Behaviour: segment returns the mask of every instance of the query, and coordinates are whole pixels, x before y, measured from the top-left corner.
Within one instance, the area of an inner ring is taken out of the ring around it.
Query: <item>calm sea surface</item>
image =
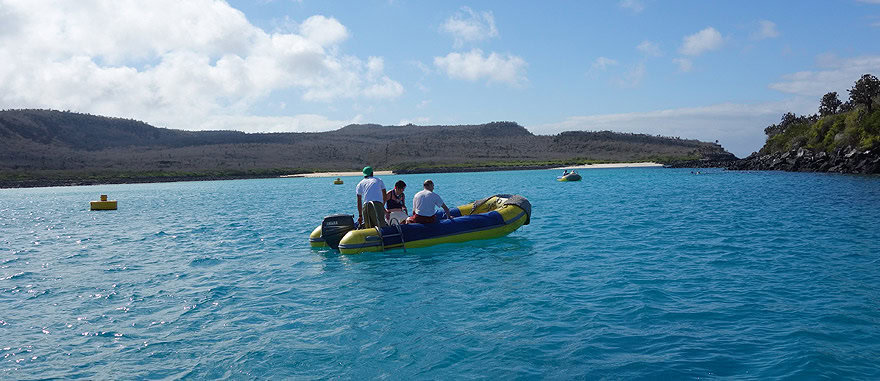
[[[583,182],[558,183],[556,170],[430,175],[448,205],[459,205],[500,192],[525,195],[534,206],[531,223],[505,238],[411,250],[348,256],[309,248],[307,236],[326,214],[354,211],[356,177],[345,178],[345,185],[333,186],[330,179],[278,179],[0,190],[0,379],[84,378],[137,379],[150,378],[340,378],[344,379],[601,378],[880,379],[880,177],[793,173],[709,171],[701,176],[684,169],[583,169]],[[90,212],[87,205],[103,192],[120,201],[118,211]],[[386,185],[403,178],[409,201],[426,175],[384,176]]]

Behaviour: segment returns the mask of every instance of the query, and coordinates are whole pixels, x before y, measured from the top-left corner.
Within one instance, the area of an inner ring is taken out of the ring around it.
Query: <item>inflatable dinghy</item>
[[[450,213],[454,218],[449,220],[442,210],[435,214],[437,222],[428,224],[413,223],[393,225],[375,228],[359,228],[355,226],[352,215],[340,214],[329,216],[311,233],[309,240],[312,247],[330,247],[338,250],[343,254],[354,254],[364,252],[376,252],[400,248],[404,249],[425,247],[439,244],[460,242],[501,237],[511,233],[523,225],[530,224],[531,206],[525,196],[500,194],[450,209]]]
[[[561,182],[576,181],[581,181],[581,176],[577,173],[569,173],[569,174],[562,176],[557,177],[557,180]]]

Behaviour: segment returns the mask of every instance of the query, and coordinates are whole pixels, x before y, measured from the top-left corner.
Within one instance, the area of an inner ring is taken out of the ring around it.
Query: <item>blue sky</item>
[[[159,126],[182,129],[234,129],[246,131],[325,131],[351,123],[406,124],[467,124],[512,119],[537,134],[552,134],[567,130],[616,130],[719,141],[725,148],[743,157],[763,144],[763,128],[779,119],[783,112],[814,113],[823,93],[836,90],[842,95],[862,73],[880,73],[880,0],[798,1],[673,1],[536,2],[320,1],[306,0],[240,1],[38,1],[0,0],[0,90],[0,108],[36,107],[62,109],[138,119]]]

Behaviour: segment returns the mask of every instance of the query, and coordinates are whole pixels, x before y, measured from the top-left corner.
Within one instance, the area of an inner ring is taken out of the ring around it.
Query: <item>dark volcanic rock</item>
[[[669,162],[670,163],[664,163],[664,167],[669,168],[726,168],[740,160],[734,155],[726,151],[723,153],[705,153],[701,159]]]
[[[754,153],[748,157],[730,163],[726,168],[732,170],[776,170],[810,172],[831,172],[861,174],[880,174],[880,149],[867,150],[863,151],[853,148],[840,148],[830,153],[822,151],[816,151],[801,147],[796,150],[786,152],[767,154]]]

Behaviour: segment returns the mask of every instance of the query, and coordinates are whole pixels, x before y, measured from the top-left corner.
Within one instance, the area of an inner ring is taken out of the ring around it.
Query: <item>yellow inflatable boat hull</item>
[[[582,177],[579,174],[575,173],[571,173],[564,176],[561,176],[557,177],[557,181],[562,182],[582,181]]]
[[[339,251],[343,254],[354,254],[364,252],[380,252],[385,250],[402,248],[406,249],[426,247],[441,244],[496,238],[508,235],[530,221],[531,205],[523,196],[496,195],[491,197],[451,209],[450,213],[456,218],[444,220],[442,211],[437,214],[439,222],[431,224],[412,224],[400,225],[400,230],[397,226],[351,230],[339,241]],[[326,244],[321,237],[321,227],[319,226],[310,234],[310,246],[315,247],[325,247]]]

